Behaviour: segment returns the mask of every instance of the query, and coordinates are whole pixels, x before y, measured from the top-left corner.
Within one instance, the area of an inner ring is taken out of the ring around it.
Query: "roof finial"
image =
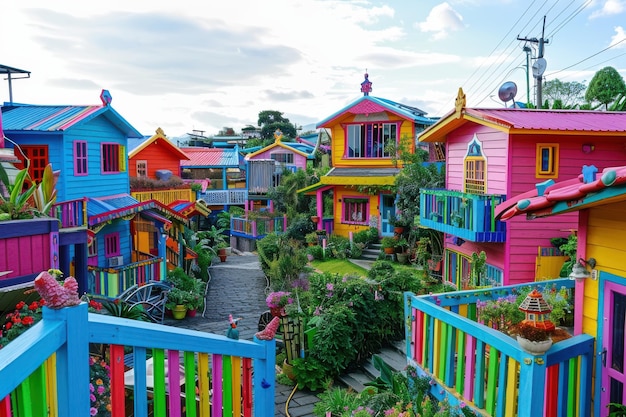
[[[365,80],[361,83],[361,92],[363,92],[364,96],[368,96],[369,94],[372,90],[372,82],[370,82],[368,78],[369,74],[367,72],[367,68],[366,71],[364,75]]]

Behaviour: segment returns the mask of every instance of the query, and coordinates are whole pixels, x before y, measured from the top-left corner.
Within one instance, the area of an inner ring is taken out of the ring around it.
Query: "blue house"
[[[104,89],[101,94],[102,105],[76,106],[5,104],[2,108],[4,134],[9,139],[5,146],[14,148],[14,153],[21,161],[15,165],[19,168],[27,168],[33,181],[40,180],[46,165],[51,164],[54,171],[58,171],[56,215],[62,222],[60,233],[59,264],[62,271],[74,273],[85,292],[115,297],[130,284],[162,276],[165,270],[162,260],[148,254],[142,255],[134,253],[130,220],[140,213],[153,221],[156,227],[154,246],[160,246],[165,254],[165,236],[172,223],[172,218],[183,223],[186,219],[164,205],[154,201],[139,202],[130,196],[128,168],[127,138],[142,138],[141,134],[111,107],[111,95]],[[138,271],[136,263],[143,264],[143,270]],[[133,265],[127,272],[124,268]],[[90,271],[87,277],[87,265]]]

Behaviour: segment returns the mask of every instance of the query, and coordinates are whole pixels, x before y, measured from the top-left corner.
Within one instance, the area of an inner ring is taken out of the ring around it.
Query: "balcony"
[[[245,205],[248,197],[248,189],[230,189],[228,190],[208,190],[204,193],[199,194],[198,198],[203,201],[209,206],[234,205]]]
[[[87,281],[87,290],[89,295],[107,298],[114,298],[132,286],[145,283],[149,281],[160,281],[166,278],[162,276],[161,270],[162,258],[155,257],[147,254],[142,254],[141,260],[123,266],[106,268],[91,266],[88,267],[89,271]]]
[[[200,415],[257,417],[274,415],[275,377],[275,341],[229,339],[224,336],[97,314],[88,314],[86,302],[78,306],[55,310],[44,307],[42,320],[0,351],[0,416],[14,416],[18,415],[80,417],[90,416],[89,346],[93,343],[108,346],[110,371],[111,414],[114,417],[129,415],[192,416]],[[132,369],[125,369],[125,357],[132,358]]]
[[[425,296],[416,296],[411,293],[405,293],[405,314],[410,320],[406,328],[407,358],[409,363],[416,366],[419,374],[431,378],[431,393],[441,400],[445,395],[452,404],[464,403],[488,415],[499,416],[517,415],[521,417],[569,415],[576,416],[591,416],[591,393],[593,389],[592,372],[594,353],[594,338],[584,333],[554,344],[545,354],[534,356],[524,352],[519,346],[516,340],[496,330],[474,321],[477,300],[486,301],[512,294],[519,285],[491,289],[464,291]],[[541,282],[541,285],[571,288],[575,285],[570,279]]]
[[[505,199],[505,195],[486,195],[472,194],[442,189],[421,189],[420,194],[420,225],[458,237],[468,241],[479,242],[490,242],[501,243],[506,241],[506,227],[504,222],[496,221],[494,215],[494,208]]]
[[[251,238],[256,240],[261,239],[270,233],[283,233],[287,228],[287,216],[280,216],[278,217],[257,217],[253,219],[241,218],[235,217],[231,218],[231,235],[246,238]]]
[[[88,225],[86,206],[86,199],[83,198],[79,199],[71,200],[53,204],[50,215],[60,221],[60,231],[66,231],[86,229]]]
[[[160,202],[165,205],[168,205],[176,201],[189,201],[191,202],[196,201],[195,195],[196,193],[189,188],[185,188],[183,189],[165,189],[142,191],[131,191],[131,196],[140,202],[155,200]]]

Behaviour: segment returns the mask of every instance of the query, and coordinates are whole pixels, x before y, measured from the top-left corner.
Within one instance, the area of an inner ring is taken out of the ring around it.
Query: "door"
[[[606,417],[610,411],[607,407],[609,403],[623,404],[626,399],[626,389],[625,348],[626,336],[625,332],[626,322],[626,287],[613,282],[606,282],[604,293],[605,301],[605,307],[603,315],[604,326],[602,343],[603,347],[602,387],[601,396],[601,415]]]
[[[395,213],[395,195],[381,195],[381,206],[380,210],[381,224],[381,236],[389,236],[393,235],[393,226],[390,222],[390,219],[394,217]]]

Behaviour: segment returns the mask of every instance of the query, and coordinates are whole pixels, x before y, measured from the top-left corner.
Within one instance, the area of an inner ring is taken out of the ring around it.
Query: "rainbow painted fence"
[[[81,417],[90,416],[89,343],[110,345],[111,361],[111,416],[118,417],[132,414],[136,417],[155,415],[175,417],[274,416],[275,370],[275,341],[258,341],[233,340],[222,336],[155,324],[89,313],[85,302],[80,306],[55,310],[44,308],[44,319],[0,351],[0,417],[32,416],[37,417]],[[124,356],[125,351],[131,350],[134,365],[129,383],[129,371],[125,377]],[[152,373],[147,376],[147,363],[152,364]]]
[[[405,293],[406,347],[408,364],[416,366],[419,375],[431,377],[431,392],[439,399],[448,398],[451,404],[463,403],[489,416],[516,416],[525,417],[548,416],[589,416],[591,408],[592,376],[594,339],[585,333],[554,344],[544,355],[534,356],[522,351],[516,340],[498,331],[476,322],[476,302],[499,298],[514,293],[514,288],[531,285],[551,285],[573,287],[573,281],[566,279],[512,286],[420,296],[416,296],[412,293]]]

